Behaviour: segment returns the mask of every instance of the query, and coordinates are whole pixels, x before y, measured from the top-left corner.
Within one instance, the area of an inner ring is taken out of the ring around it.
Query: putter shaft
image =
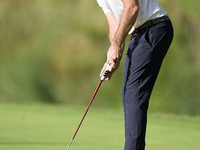
[[[101,78],[100,77],[100,81],[91,99],[88,105],[82,118],[75,132],[69,145],[68,146],[67,150],[69,150],[70,147],[79,129],[88,111],[90,107],[90,106],[92,103],[101,85],[105,78],[107,73],[108,73],[109,66],[112,64],[109,62]]]
[[[100,86],[103,81],[104,80],[100,80],[100,81],[91,99],[87,107],[87,109],[86,109],[84,114],[75,132],[69,145],[67,149],[68,150],[69,150],[70,147],[79,129],[87,113],[89,109],[91,104],[92,104],[94,97],[95,97],[98,90]]]

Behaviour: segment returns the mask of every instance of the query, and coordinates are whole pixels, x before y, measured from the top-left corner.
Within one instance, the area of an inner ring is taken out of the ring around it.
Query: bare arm
[[[108,24],[109,30],[109,36],[110,44],[111,44],[113,40],[117,30],[119,26],[119,24],[117,20],[112,11],[111,11],[107,13],[106,16]],[[105,68],[107,65],[107,63],[105,63],[103,69],[102,67],[102,71],[101,71],[100,75],[101,77],[103,73],[105,69]],[[121,46],[121,51],[125,50],[124,49],[125,43],[124,41],[123,44]],[[106,76],[109,76],[110,79],[112,74],[111,72]]]
[[[109,38],[111,44],[112,42],[112,41],[117,30],[119,24],[116,19],[112,11],[111,11],[106,14],[106,18],[108,23],[109,31]]]
[[[109,27],[110,30],[110,26],[113,26],[113,30],[115,31],[109,30],[109,36],[111,40],[111,45],[108,50],[107,55],[107,63],[110,62],[112,63],[111,67],[109,68],[109,72],[111,73],[108,73],[105,79],[107,82],[111,77],[112,73],[114,73],[119,66],[123,51],[122,47],[124,46],[124,42],[126,37],[128,34],[128,33],[134,24],[136,20],[138,13],[139,9],[138,2],[137,0],[122,0],[122,1],[124,5],[124,10],[122,14],[120,23],[117,26],[112,24],[113,22],[112,20],[109,24],[109,21],[108,21]],[[109,16],[110,19],[110,15],[112,16],[113,14],[109,14],[108,12],[107,19],[107,21]],[[105,70],[105,64],[104,66],[101,73]],[[116,21],[116,18],[115,19]]]
[[[137,18],[138,13],[139,9],[138,1],[136,0],[122,0],[122,1],[124,5],[124,11],[123,11],[120,23],[116,33],[112,42],[112,44],[117,44],[115,45],[120,46],[123,42],[128,34],[128,33],[134,24]]]

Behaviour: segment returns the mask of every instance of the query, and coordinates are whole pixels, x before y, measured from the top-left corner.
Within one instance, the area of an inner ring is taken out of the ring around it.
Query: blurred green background
[[[102,11],[99,7],[95,0],[0,0],[0,102],[29,103],[45,103],[71,105],[87,105],[99,81],[99,73],[106,59],[106,53],[109,46],[108,35],[108,29],[106,19]],[[183,114],[190,115],[200,115],[200,56],[200,44],[199,40],[200,36],[200,20],[199,16],[200,10],[200,0],[191,0],[189,3],[185,0],[158,0],[167,12],[171,19],[174,26],[175,37],[172,44],[163,63],[161,70],[150,100],[150,112]],[[121,90],[123,74],[123,68],[124,56],[120,67],[113,76],[111,81],[103,83],[94,104],[99,107],[114,108],[121,108]],[[129,37],[129,36],[126,43],[126,50]]]

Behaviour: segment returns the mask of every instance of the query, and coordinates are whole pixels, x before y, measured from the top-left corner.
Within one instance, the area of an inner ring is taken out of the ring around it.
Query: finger
[[[115,68],[115,62],[113,60],[109,60],[110,63],[111,61],[111,64],[108,70],[110,71],[108,72],[113,72],[113,71]]]
[[[106,62],[103,67],[100,73],[100,78],[102,76],[107,66],[107,62]]]
[[[120,61],[110,61],[112,62],[110,67],[109,68],[109,72],[114,73],[117,69],[119,66]]]
[[[110,72],[108,72],[105,78],[105,81],[109,81],[111,79],[112,73]]]

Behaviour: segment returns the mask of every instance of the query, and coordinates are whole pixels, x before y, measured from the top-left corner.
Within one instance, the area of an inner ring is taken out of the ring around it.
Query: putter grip
[[[111,62],[109,62],[103,74],[100,79],[101,80],[103,81],[105,78],[109,70],[108,71],[110,64],[111,66]]]

